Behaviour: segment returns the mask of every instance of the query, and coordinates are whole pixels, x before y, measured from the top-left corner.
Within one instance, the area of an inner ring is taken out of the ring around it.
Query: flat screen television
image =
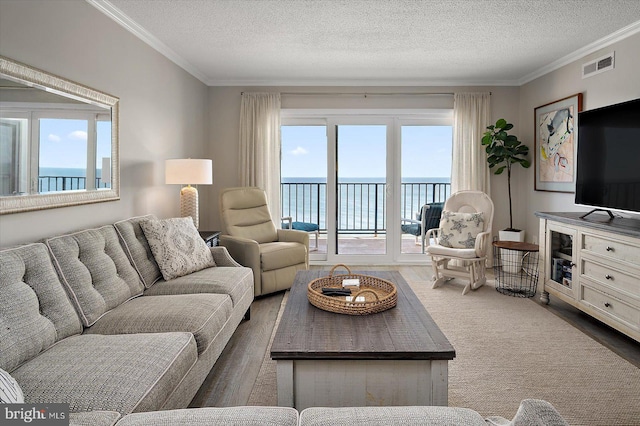
[[[577,168],[575,203],[599,209],[608,209],[632,212],[640,212],[640,98],[634,100],[596,109],[580,112],[578,118]]]

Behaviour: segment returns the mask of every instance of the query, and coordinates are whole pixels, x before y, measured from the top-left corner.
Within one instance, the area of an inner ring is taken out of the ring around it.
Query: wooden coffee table
[[[298,271],[272,345],[271,356],[277,363],[277,381],[278,405],[293,407],[300,410],[312,406],[341,406],[448,405],[448,361],[455,357],[455,350],[430,316],[398,271],[354,272],[383,278],[396,284],[398,291],[397,307],[380,313],[362,316],[343,315],[320,310],[309,303],[307,296],[307,284],[314,279],[329,274],[327,270]]]

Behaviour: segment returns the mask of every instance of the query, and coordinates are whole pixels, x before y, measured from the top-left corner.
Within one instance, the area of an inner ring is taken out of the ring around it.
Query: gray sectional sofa
[[[173,235],[167,237],[182,250],[205,250],[208,266],[167,281],[142,228],[148,222],[164,224],[151,215],[129,219],[110,225],[50,238],[43,241],[0,251],[0,368],[10,373],[22,389],[26,403],[69,403],[71,412],[111,411],[123,416],[131,413],[187,407],[242,319],[248,315],[253,298],[253,270],[238,265],[223,247],[205,247],[204,242]],[[195,238],[199,238],[194,226]]]
[[[474,410],[452,407],[383,407],[309,408],[301,412],[285,407],[246,407],[185,409],[201,385],[243,317],[247,317],[254,295],[253,271],[234,262],[224,247],[205,247],[191,221],[186,224],[180,218],[161,221],[150,215],[125,220],[109,225],[45,239],[41,242],[0,250],[0,402],[11,402],[23,395],[28,404],[69,403],[71,426],[271,425],[276,426],[432,424],[437,425],[567,425],[554,408],[546,401],[524,400],[512,422],[501,418],[484,419]],[[178,231],[172,230],[177,220]]]
[[[347,426],[422,426],[426,425],[447,426],[569,426],[551,404],[542,400],[527,399],[522,401],[512,421],[496,416],[484,419],[478,412],[467,408],[426,406],[392,407],[353,407],[337,408],[315,407],[308,408],[299,413],[295,409],[284,407],[242,407],[185,409],[131,414],[121,418],[118,413],[108,412],[78,413],[71,416],[71,426],[183,426],[227,425],[250,426],[330,426],[334,425]]]

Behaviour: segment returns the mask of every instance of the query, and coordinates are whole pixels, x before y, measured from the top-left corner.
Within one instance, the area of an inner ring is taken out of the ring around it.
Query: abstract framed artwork
[[[535,191],[565,192],[570,193],[575,192],[576,166],[576,160],[578,137],[578,112],[582,111],[582,93],[573,95],[536,108],[534,112],[535,126],[535,148],[534,152],[535,174]]]

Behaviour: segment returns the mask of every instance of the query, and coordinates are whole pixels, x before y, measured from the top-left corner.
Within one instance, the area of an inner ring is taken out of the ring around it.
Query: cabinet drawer
[[[637,329],[640,328],[640,309],[623,302],[616,298],[591,287],[583,285],[581,288],[581,302],[591,306],[600,312],[604,313]]]
[[[582,245],[581,249],[592,253],[598,256],[606,257],[615,260],[630,263],[634,265],[640,265],[640,247],[614,240],[586,233],[582,234]]]
[[[631,275],[631,273],[623,272],[618,269],[613,268],[599,264],[588,259],[582,258],[581,263],[581,274],[604,285],[640,298],[640,277]]]

